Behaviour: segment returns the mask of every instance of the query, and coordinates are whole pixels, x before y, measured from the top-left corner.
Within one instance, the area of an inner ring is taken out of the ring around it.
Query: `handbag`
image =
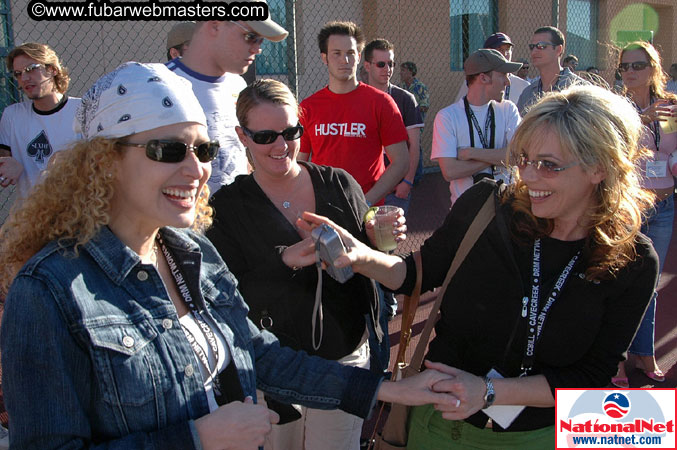
[[[409,377],[419,373],[432,331],[438,319],[440,306],[448,285],[465,258],[489,223],[495,216],[494,195],[490,195],[485,202],[470,225],[451,263],[449,270],[439,291],[415,350],[410,363],[406,364],[405,355],[411,336],[411,329],[420,298],[422,278],[422,268],[420,252],[413,253],[417,275],[416,282],[412,295],[404,298],[403,315],[398,353],[393,372],[393,380]],[[369,449],[380,450],[393,450],[406,448],[408,437],[408,418],[411,407],[399,404],[391,403],[390,412],[380,434],[376,435],[376,426],[370,440]],[[382,404],[379,414],[379,419],[386,405]]]

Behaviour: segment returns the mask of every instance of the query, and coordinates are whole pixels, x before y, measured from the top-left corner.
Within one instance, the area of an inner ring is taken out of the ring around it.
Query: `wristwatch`
[[[485,376],[484,380],[486,385],[486,393],[484,397],[484,405],[482,409],[486,409],[492,405],[495,399],[495,393],[493,383],[491,378]]]

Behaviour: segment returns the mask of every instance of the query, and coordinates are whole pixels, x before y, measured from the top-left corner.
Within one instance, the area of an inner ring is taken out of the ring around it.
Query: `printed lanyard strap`
[[[534,243],[533,250],[532,277],[532,283],[531,296],[529,302],[529,306],[527,309],[527,296],[523,300],[522,317],[527,320],[527,338],[526,345],[521,367],[522,372],[521,376],[525,376],[532,370],[534,362],[535,348],[540,337],[546,320],[551,308],[560,295],[563,288],[569,277],[575,264],[579,258],[581,251],[580,249],[570,260],[558,278],[548,297],[547,301],[539,313],[539,301],[541,282],[540,264],[541,254],[541,241],[539,237]]]
[[[468,122],[469,132],[471,147],[475,147],[473,126],[475,130],[476,130],[482,144],[482,148],[494,148],[495,136],[495,119],[493,105],[490,103],[486,118],[485,120],[484,133],[480,127],[477,119],[469,104],[466,96],[464,99],[464,104],[466,115]]]
[[[213,369],[209,363],[208,356],[202,347],[198,344],[197,340],[191,332],[186,327],[182,325],[184,331],[191,347],[213,382],[217,395],[220,394],[218,379],[218,369],[219,351],[215,334],[209,324],[203,317],[197,305],[193,299],[186,284],[186,278],[158,232],[157,240],[169,266],[172,275],[176,283],[176,287],[187,305],[207,343],[208,343],[214,355],[214,365]]]

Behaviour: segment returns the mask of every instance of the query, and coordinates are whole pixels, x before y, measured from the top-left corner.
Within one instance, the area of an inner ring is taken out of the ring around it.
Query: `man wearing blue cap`
[[[496,50],[504,56],[506,60],[511,61],[514,44],[512,42],[509,36],[504,33],[498,32],[489,36],[484,43],[483,48],[492,49]],[[504,95],[504,100],[509,100],[516,104],[521,94],[525,88],[529,86],[529,82],[511,73],[507,75],[510,83],[506,88]],[[468,91],[467,83],[463,83],[455,100],[458,101],[466,95]]]

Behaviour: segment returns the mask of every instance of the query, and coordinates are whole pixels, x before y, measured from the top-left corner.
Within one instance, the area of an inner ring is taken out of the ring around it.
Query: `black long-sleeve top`
[[[500,203],[496,196],[497,213],[468,255],[449,285],[441,305],[441,317],[435,328],[436,336],[430,345],[427,359],[449,365],[483,377],[494,367],[506,377],[519,377],[527,338],[527,321],[521,317],[523,301],[531,293],[532,245],[521,246],[512,239],[508,228],[513,212],[510,202]],[[637,258],[623,268],[612,281],[590,282],[582,275],[586,268],[585,258],[579,260],[548,316],[535,350],[535,365],[531,375],[544,374],[555,396],[555,388],[593,388],[606,386],[614,374],[636,331],[656,285],[658,270],[658,258],[649,240],[639,234],[636,245]],[[444,223],[421,247],[423,272],[422,291],[427,291],[442,284],[455,253],[468,227],[488,196],[497,194],[493,182],[481,182],[470,189],[454,204]],[[541,308],[565,266],[582,245],[584,241],[561,241],[547,237],[542,239],[541,258]],[[536,429],[555,424],[554,408],[527,407],[506,431],[520,431]],[[416,271],[411,256],[406,259],[407,277],[398,292],[407,293],[413,289]],[[475,426],[484,427],[489,417],[480,411],[465,420]],[[494,422],[494,430],[503,431]]]
[[[323,295],[324,331],[322,343],[318,351],[312,349],[312,317],[317,281],[317,271],[315,265],[294,271],[282,262],[281,250],[302,240],[297,231],[271,202],[256,182],[253,175],[237,176],[233,183],[223,187],[213,196],[211,203],[215,211],[214,226],[207,231],[207,235],[239,282],[239,289],[250,309],[249,316],[254,323],[273,332],[284,345],[329,359],[339,359],[355,350],[365,330],[364,313],[375,313],[377,299],[370,280],[358,274],[342,285],[323,272]],[[368,208],[359,184],[344,170],[299,161],[309,171],[315,195],[315,212],[327,217],[363,241],[368,241],[362,225],[362,218]]]

